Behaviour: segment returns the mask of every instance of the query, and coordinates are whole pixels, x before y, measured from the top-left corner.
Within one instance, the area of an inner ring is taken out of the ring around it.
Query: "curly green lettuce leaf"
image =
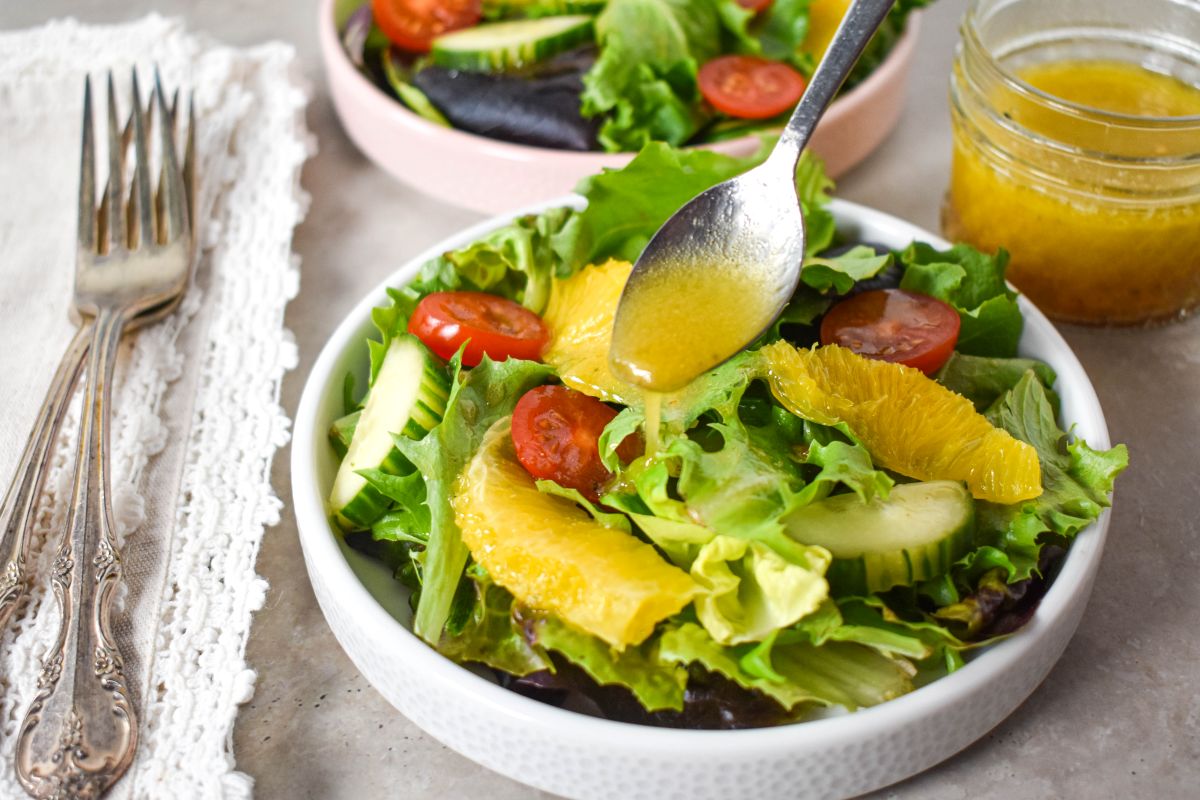
[[[978,411],[983,412],[1015,386],[1030,369],[1046,389],[1056,416],[1059,406],[1059,399],[1052,389],[1057,377],[1053,369],[1039,360],[1023,358],[990,358],[954,352],[935,376],[936,380],[947,388],[971,400]]]
[[[619,685],[628,688],[648,711],[669,710],[683,710],[687,672],[680,666],[660,658],[658,639],[653,637],[640,645],[619,651],[598,638],[582,632],[552,617],[541,617],[532,624],[534,639],[539,647],[553,651],[582,669],[600,685]]]
[[[993,256],[983,253],[966,244],[956,245],[948,250],[940,251],[925,243],[915,243],[900,254],[900,261],[905,269],[900,288],[933,296],[955,307],[959,312],[961,327],[956,349],[960,352],[971,355],[1006,358],[1015,357],[1023,325],[1023,318],[1018,306],[1015,293],[1008,289],[1004,277],[1009,255],[1002,249]]]
[[[867,499],[877,495],[886,496],[893,480],[874,466],[865,448],[833,428],[808,424],[774,404],[760,383],[753,383],[753,352],[735,358],[695,380],[685,391],[667,399],[663,406],[659,449],[652,459],[638,459],[626,469],[613,459],[608,462],[618,474],[615,490],[604,498],[605,504],[632,514],[639,527],[679,566],[689,570],[698,550],[719,535],[766,544],[790,563],[808,567],[808,550],[786,534],[785,518],[795,509],[824,497],[841,484]],[[641,410],[627,410],[615,418],[601,437],[601,453],[612,451],[612,442],[630,434],[645,421]]]
[[[546,382],[554,373],[544,364],[516,359],[494,362],[487,358],[469,371],[462,370],[457,355],[451,364],[452,374],[451,389],[442,422],[421,440],[395,437],[396,446],[424,478],[430,521],[430,534],[423,567],[423,586],[414,621],[414,632],[434,645],[439,641],[468,556],[449,501],[455,479],[477,449],[484,434],[495,421],[510,414],[521,396],[530,389]]]
[[[469,569],[470,580],[462,582],[469,599],[468,610],[454,634],[447,630],[438,644],[438,651],[455,661],[480,663],[518,677],[554,667],[545,651],[528,641],[521,623],[514,615],[514,599],[506,589],[495,584],[481,567],[474,565]]]
[[[371,320],[380,335],[378,340],[372,338],[367,341],[370,365],[368,387],[373,384],[391,343],[395,338],[406,334],[408,321],[415,309],[418,297],[415,293],[407,289],[398,289],[388,288],[387,293],[390,302],[386,305],[374,307],[371,312]]]
[[[725,53],[765,54],[770,58],[808,64],[799,47],[807,30],[808,0],[779,0],[766,12],[757,15],[734,0],[611,0],[595,21],[600,57],[584,78],[584,91],[581,98],[583,116],[604,116],[598,139],[608,151],[635,151],[655,140],[678,146],[692,139],[714,116],[701,100],[697,80],[698,69],[708,60]],[[742,133],[766,127],[764,121],[737,121]]]
[[[1081,439],[1071,440],[1058,425],[1048,391],[1034,371],[1026,372],[1012,389],[992,405],[986,415],[992,423],[1033,446],[1037,450],[1045,491],[1037,499],[1007,506],[979,503],[978,516],[982,537],[993,549],[987,551],[988,561],[1004,568],[1010,583],[1026,579],[1037,571],[1039,555],[1047,534],[1071,538],[1098,517],[1109,504],[1115,478],[1128,466],[1128,451],[1122,444],[1105,451],[1094,450]],[[971,568],[980,555],[970,552],[963,560],[962,568]]]
[[[836,601],[844,623],[832,633],[832,638],[842,641],[853,641],[870,647],[885,655],[902,656],[930,669],[939,669],[950,673],[963,665],[961,653],[970,646],[940,624],[923,616],[917,619],[900,618],[879,596],[840,598]]]
[[[804,487],[799,464],[785,453],[752,441],[744,428],[739,425],[714,423],[707,427],[719,437],[720,448],[710,451],[693,439],[684,437],[675,438],[666,451],[666,457],[677,461],[679,472],[677,490],[691,517],[717,532],[746,539],[769,540],[780,546],[783,527],[778,518],[797,504],[797,497]]]
[[[563,498],[579,505],[590,514],[595,521],[604,526],[630,533],[631,529],[629,518],[624,514],[605,511],[585,497],[576,489],[565,487],[552,480],[536,480],[535,485],[540,492]]]
[[[414,470],[402,475],[393,475],[374,468],[357,471],[373,487],[394,504],[393,508],[371,525],[374,538],[401,541],[410,541],[421,544],[427,543],[432,525],[432,520],[427,500],[426,486],[423,476]]]
[[[683,666],[697,665],[708,671],[722,675],[746,689],[758,691],[774,700],[788,710],[819,701],[813,694],[783,679],[778,681],[754,676],[741,668],[737,650],[716,643],[703,627],[695,623],[686,622],[666,629],[659,640],[659,657],[665,661]]]
[[[725,37],[728,43],[726,51],[755,55],[762,54],[762,44],[750,29],[758,15],[754,11],[743,6],[736,0],[716,0],[715,6],[719,20],[724,29]]]
[[[831,560],[828,551],[818,547],[807,547],[805,566],[786,559],[762,543],[717,535],[699,550],[691,566],[691,576],[703,590],[694,603],[701,623],[716,642],[726,645],[760,641],[775,631],[789,626],[816,610],[828,596],[829,588],[823,576]]]
[[[663,398],[661,413],[665,434],[665,443],[691,428],[703,418],[714,418],[729,424],[739,424],[742,405],[757,366],[752,353],[744,351],[694,380],[679,392]]]
[[[772,677],[754,676],[742,668],[740,648],[727,648],[715,642],[699,624],[686,623],[663,631],[659,644],[659,658],[683,664],[695,664],[733,680],[744,688],[756,690],[773,699],[790,711],[802,706],[842,706],[851,710],[876,705],[912,690],[915,668],[905,659],[890,658],[868,647],[849,642],[828,641],[818,647],[804,640],[773,646],[771,657]]]
[[[671,518],[630,511],[629,515],[641,530],[667,557],[672,563],[684,569],[690,569],[701,549],[715,538],[716,534],[710,529],[702,525],[679,518]],[[627,502],[627,497],[615,496],[615,502]]]
[[[761,47],[761,54],[768,59],[788,62],[808,76],[815,66],[810,57],[801,51],[809,29],[809,10],[812,0],[774,0],[756,22],[754,33]]]
[[[811,256],[806,258],[802,266],[801,279],[803,283],[819,292],[832,292],[843,294],[849,292],[856,282],[873,277],[889,266],[892,260],[892,254],[877,255],[873,248],[866,246],[857,246],[834,258]]]
[[[796,171],[797,196],[801,204],[804,216],[805,234],[805,250],[807,259],[814,257],[832,244],[836,235],[836,223],[832,213],[828,208],[834,183],[826,174],[823,161],[805,151],[800,158]]]
[[[827,601],[816,611],[788,630],[779,631],[743,653],[739,663],[749,674],[777,682],[785,680],[774,668],[772,660],[776,648],[802,642],[819,648],[829,642],[855,643],[872,649],[882,656],[909,663],[903,668],[907,671],[913,662],[924,662],[952,670],[962,663],[958,654],[966,645],[936,622],[926,620],[923,615],[916,622],[900,618],[877,597],[846,597]]]
[[[556,256],[551,246],[552,239],[575,214],[571,209],[557,207],[541,214],[521,217],[459,250],[449,252],[438,258],[450,266],[457,281],[446,279],[438,291],[462,289],[498,294],[521,303],[536,313],[542,313],[548,301],[552,277],[568,277],[572,271],[564,266]]]
[[[809,442],[806,463],[821,466],[821,471],[809,482],[812,497],[805,498],[808,503],[826,497],[836,484],[843,484],[855,492],[864,503],[868,503],[876,497],[886,499],[895,481],[886,473],[875,468],[865,447],[858,443],[834,440],[825,444],[815,441]]]
[[[764,337],[764,343],[784,338],[784,326],[811,326],[831,307],[836,298],[831,295],[824,295],[801,283],[779,317]]]
[[[598,440],[598,448],[602,463],[611,472],[616,473],[623,469],[617,450],[627,437],[634,435],[644,424],[644,416],[641,410],[631,407],[625,407],[606,425]]]
[[[680,146],[698,131],[708,116],[699,103],[697,73],[699,66],[720,52],[723,28],[714,0],[611,0],[595,21],[599,58],[583,79],[584,90],[581,96],[581,113],[586,117],[605,116],[597,137],[607,151],[636,151],[653,140]]]
[[[769,150],[765,147],[750,157],[739,158],[705,150],[678,150],[660,142],[648,144],[621,170],[607,170],[582,180],[575,190],[587,199],[587,208],[570,217],[552,237],[551,245],[561,267],[568,272],[613,258],[634,262],[654,234],[668,218],[698,194],[761,163]],[[797,191],[806,215],[806,250],[811,256],[827,247],[835,235],[835,223],[828,207],[831,184],[819,159],[805,152],[797,168]]]
[[[836,429],[805,422],[776,406],[754,420],[754,397],[745,398],[730,412],[727,400],[713,409],[723,417],[720,423],[711,423],[701,430],[710,433],[707,443],[677,438],[667,450],[681,457],[677,491],[687,504],[693,518],[729,525],[729,531],[737,531],[736,519],[746,517],[771,520],[773,529],[775,515],[785,516],[792,510],[825,497],[840,484],[849,488],[866,501],[877,495],[886,498],[894,481],[883,471],[876,469],[866,448]]]
[[[555,208],[538,215],[526,215],[457,250],[447,252],[423,263],[414,279],[406,287],[387,289],[389,303],[372,309],[371,318],[380,335],[378,340],[368,340],[371,361],[370,380],[372,384],[392,339],[407,333],[408,322],[421,298],[434,292],[457,291],[484,291],[514,300],[539,313],[545,308],[553,277],[567,277],[573,271],[559,259],[551,246],[552,239],[571,219],[576,212],[568,208]]]
[[[558,258],[574,269],[613,258],[634,262],[651,237],[666,220],[694,196],[716,184],[739,174],[759,161],[741,159],[706,150],[681,151],[662,143],[651,143],[621,170],[607,170],[583,179],[575,190],[589,201],[586,209],[574,215],[552,239],[552,246]]]

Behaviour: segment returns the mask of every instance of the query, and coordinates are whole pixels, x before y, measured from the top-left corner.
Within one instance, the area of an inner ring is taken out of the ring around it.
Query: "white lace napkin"
[[[252,614],[264,601],[266,585],[254,568],[264,527],[277,522],[281,506],[269,483],[271,459],[289,437],[289,421],[279,404],[280,380],[296,362],[295,346],[283,323],[285,305],[298,291],[298,264],[290,249],[293,228],[305,213],[306,198],[299,188],[299,169],[312,148],[302,117],[306,100],[291,47],[280,43],[236,50],[187,32],[179,21],[154,16],[118,26],[85,26],[69,20],[26,31],[0,34],[0,418],[0,483],[7,485],[56,364],[73,332],[68,316],[74,257],[82,92],[85,72],[102,88],[105,70],[112,68],[128,109],[128,74],[136,61],[145,88],[157,64],[166,87],[191,87],[196,101],[202,250],[195,283],[175,316],[127,338],[118,368],[112,443],[114,504],[124,562],[124,597],[116,631],[139,714],[142,735],[135,763],[110,796],[148,798],[239,797],[250,795],[251,780],[232,769],[231,734],[237,707],[251,695],[255,676],[243,659]],[[30,601],[0,639],[0,797],[23,797],[12,767],[15,734],[35,687],[40,658],[48,649],[60,614],[44,580],[59,539],[72,472],[71,453],[79,412],[68,418],[41,504],[31,561],[39,576]],[[102,112],[104,93],[94,95]]]

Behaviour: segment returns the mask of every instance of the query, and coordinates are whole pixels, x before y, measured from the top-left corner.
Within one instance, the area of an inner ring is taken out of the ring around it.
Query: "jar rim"
[[[991,0],[971,0],[962,24],[962,39],[985,57],[984,64],[989,71],[1009,89],[1039,104],[1059,112],[1100,124],[1114,124],[1131,129],[1154,130],[1173,132],[1186,131],[1194,128],[1200,131],[1200,114],[1173,116],[1153,116],[1132,114],[1110,111],[1068,100],[1035,87],[1002,65],[996,55],[984,42],[976,24],[982,4]]]

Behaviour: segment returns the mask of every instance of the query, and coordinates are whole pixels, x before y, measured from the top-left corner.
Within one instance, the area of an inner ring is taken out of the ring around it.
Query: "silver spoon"
[[[785,307],[797,287],[805,249],[804,221],[794,182],[798,159],[817,123],[865,47],[890,10],[894,0],[856,0],[848,10],[829,47],[768,159],[760,166],[701,193],[666,221],[642,252],[624,288],[615,317],[609,363],[617,377],[655,391],[673,391],[736,354],[765,331]]]

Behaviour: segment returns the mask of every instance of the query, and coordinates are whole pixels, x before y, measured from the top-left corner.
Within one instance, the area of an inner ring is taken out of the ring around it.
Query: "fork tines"
[[[78,228],[78,240],[80,249],[103,254],[169,243],[188,233],[192,223],[195,163],[194,104],[189,96],[184,156],[181,164],[177,152],[179,91],[174,92],[169,110],[159,72],[156,67],[150,97],[144,107],[136,69],[131,73],[132,110],[125,125],[118,127],[118,105],[112,72],[107,73],[107,156],[109,171],[98,213],[96,206],[95,142],[90,75],[85,80]],[[160,165],[157,191],[151,187],[151,132],[156,107],[160,133],[157,154]],[[126,151],[132,142],[135,161],[128,198],[125,194]]]

